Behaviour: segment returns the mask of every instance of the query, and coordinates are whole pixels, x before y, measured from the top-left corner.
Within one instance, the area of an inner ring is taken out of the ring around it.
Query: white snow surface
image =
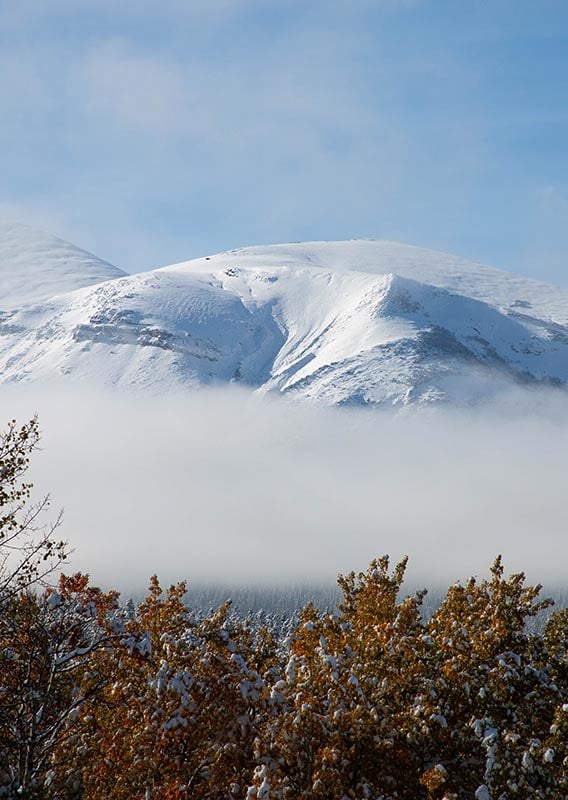
[[[259,391],[273,391],[332,405],[400,405],[444,401],[475,402],[513,384],[568,386],[568,291],[433,251],[390,242],[358,241],[305,243],[239,249],[135,275],[120,277],[4,313],[0,318],[0,381],[74,380],[157,389],[195,387],[207,384],[240,383]]]
[[[346,241],[293,243],[241,248],[173,265],[166,269],[174,270],[209,271],[214,268],[232,266],[246,268],[278,268],[282,266],[297,267],[314,266],[336,271],[350,270],[376,274],[392,273],[438,287],[503,308],[511,307],[520,312],[533,313],[539,318],[568,325],[568,290],[500,269],[493,268],[442,252],[391,241],[364,239]]]
[[[0,311],[6,311],[21,305],[42,301],[56,295],[125,275],[124,271],[69,243],[52,235],[21,224],[0,221]]]

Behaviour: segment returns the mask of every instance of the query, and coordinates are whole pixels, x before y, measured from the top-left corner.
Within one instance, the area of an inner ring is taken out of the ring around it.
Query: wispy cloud
[[[103,13],[107,12],[126,13],[132,18],[132,14],[139,17],[158,12],[179,15],[190,19],[194,18],[217,19],[221,16],[233,16],[249,8],[260,5],[260,0],[193,0],[189,3],[182,0],[122,0],[118,10],[115,0],[46,0],[40,4],[32,0],[22,0],[18,4],[4,3],[0,4],[0,19],[6,22],[27,19],[40,19],[55,13],[94,12]]]
[[[122,124],[132,131],[169,132],[185,125],[190,110],[189,105],[190,97],[187,85],[180,70],[166,59],[134,51],[127,41],[111,40],[93,47],[87,55],[78,73],[76,86],[78,95],[82,100],[87,113],[101,116],[107,125]]]
[[[115,121],[136,130],[155,130],[173,134],[192,134],[211,147],[223,146],[222,157],[228,163],[239,149],[258,153],[259,142],[277,153],[284,147],[299,159],[306,155],[315,156],[326,149],[349,150],[354,140],[380,134],[379,116],[365,106],[364,97],[353,89],[349,64],[337,65],[328,53],[329,39],[311,35],[308,43],[301,34],[293,38],[298,52],[291,53],[288,41],[275,45],[270,52],[252,53],[241,59],[236,67],[227,56],[216,59],[203,59],[196,55],[183,60],[158,52],[150,54],[127,39],[105,40],[94,45],[76,65],[76,75],[72,84],[77,102],[91,115],[101,117],[106,125]],[[352,44],[336,42],[349,55]]]
[[[239,239],[218,243],[217,248],[260,241],[260,229],[267,232],[261,237],[268,241],[286,238],[285,230],[301,218],[307,232],[345,216],[344,204],[321,201],[342,191],[349,197],[349,213],[373,218],[387,207],[394,194],[404,158],[404,139],[398,126],[367,105],[364,93],[355,89],[350,59],[354,43],[350,37],[329,37],[296,31],[293,35],[249,53],[239,53],[234,64],[230,53],[220,53],[218,59],[204,58],[198,53],[184,54],[153,51],[151,55],[132,40],[99,41],[78,57],[69,89],[81,124],[73,138],[78,143],[87,130],[95,157],[104,152],[102,168],[114,181],[117,174],[130,174],[130,182],[107,186],[107,204],[120,196],[119,216],[125,218],[125,194],[138,204],[154,195],[181,199],[174,215],[182,213],[185,200],[200,217],[209,209],[208,226],[239,227]],[[146,267],[207,251],[207,245],[197,245],[197,251],[187,248],[145,263]],[[368,192],[360,190],[373,174],[377,189],[371,210]],[[135,270],[138,266],[118,253],[113,259]],[[350,229],[348,234],[370,233],[362,221],[360,231]],[[135,169],[143,151],[144,166]],[[271,199],[259,204],[259,196]]]
[[[220,18],[230,19],[252,10],[267,9],[264,0],[192,0],[188,2],[184,0],[122,0],[119,11],[140,17],[153,13],[174,14],[186,19],[199,19],[219,22]],[[116,0],[45,0],[39,5],[33,0],[21,0],[17,5],[7,4],[0,6],[0,13],[4,18],[30,16],[39,17],[58,12],[92,11],[103,12],[107,10],[117,13]],[[327,0],[325,5],[318,9],[320,13],[330,12],[334,9],[396,9],[406,9],[415,7],[421,4],[424,0]],[[303,5],[302,0],[272,0],[269,10],[300,11]]]
[[[0,54],[0,96],[2,100],[3,114],[24,114],[31,109],[44,108],[46,86],[46,78],[39,69],[36,60],[31,52],[26,53],[16,52],[5,47]]]
[[[557,275],[566,275],[568,263],[568,187],[551,184],[537,186],[530,196],[531,204],[531,217],[520,233],[518,239],[518,261],[527,272],[533,264],[539,264],[543,279],[554,282]]]
[[[561,247],[561,217],[534,213],[534,188],[554,182],[565,195],[561,157],[566,121],[557,110],[565,79],[562,25],[568,12],[555,2],[537,10],[528,2],[441,4],[412,0],[336,0],[307,3],[297,0],[123,0],[25,0],[0,2],[0,26],[4,35],[0,57],[0,99],[4,115],[0,136],[0,170],[5,202],[32,207],[47,205],[67,218],[66,236],[132,270],[254,242],[378,235],[460,253],[476,260],[516,267],[519,261],[536,277],[548,252],[539,253],[537,243],[553,236]],[[519,256],[519,231],[534,229],[531,269],[528,244]],[[565,273],[557,257],[549,275],[564,283]]]

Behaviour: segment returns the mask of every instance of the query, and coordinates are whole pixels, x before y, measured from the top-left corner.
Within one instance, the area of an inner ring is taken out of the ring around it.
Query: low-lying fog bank
[[[364,569],[372,558],[389,552],[394,563],[405,553],[409,554],[408,585],[443,586],[473,574],[485,576],[496,554],[502,552],[507,572],[524,570],[531,580],[564,587],[568,560],[566,477],[568,473],[568,405],[565,393],[520,392],[482,409],[407,410],[403,413],[323,409],[226,389],[160,396],[85,389],[47,389],[34,384],[2,387],[0,418],[24,420],[37,411],[43,432],[42,450],[32,459],[31,475],[38,496],[49,491],[55,509],[65,507],[63,532],[74,551],[67,570],[88,571],[95,582],[140,595],[154,572],[166,583],[183,578],[196,586],[277,587],[312,585],[333,587],[336,573]]]

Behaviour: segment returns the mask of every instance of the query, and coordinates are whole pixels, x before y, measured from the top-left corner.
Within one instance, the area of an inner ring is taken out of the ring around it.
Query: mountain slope
[[[241,248],[173,265],[165,269],[208,272],[229,267],[241,268],[272,269],[283,266],[296,267],[314,266],[336,271],[352,270],[374,274],[392,273],[445,289],[449,291],[479,300],[514,313],[520,313],[542,320],[568,325],[568,290],[506,271],[485,266],[445,253],[396,242],[380,240],[353,240],[351,241],[294,243]]]
[[[550,286],[429,251],[381,242],[344,242],[277,246],[227,253],[105,282],[5,314],[0,325],[0,377],[5,381],[71,379],[116,385],[180,388],[236,381],[263,391],[276,391],[326,404],[385,404],[428,403],[442,400],[473,401],[514,383],[568,385],[568,294]]]
[[[54,236],[21,224],[0,222],[0,311],[7,311],[24,304],[36,303],[56,295],[125,275],[123,271],[87,252]]]

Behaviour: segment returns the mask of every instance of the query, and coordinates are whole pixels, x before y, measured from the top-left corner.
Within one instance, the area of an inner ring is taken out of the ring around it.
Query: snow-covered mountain
[[[446,400],[470,402],[515,383],[568,386],[568,291],[436,252],[390,242],[364,241],[293,244],[241,249],[121,278],[112,271],[109,280],[3,312],[0,322],[0,379],[4,381],[76,380],[133,387],[178,388],[235,382],[260,390],[280,392],[326,404],[400,404]]]
[[[0,311],[10,310],[20,305],[43,301],[55,295],[123,276],[125,272],[79,248],[54,236],[21,224],[0,221]]]

